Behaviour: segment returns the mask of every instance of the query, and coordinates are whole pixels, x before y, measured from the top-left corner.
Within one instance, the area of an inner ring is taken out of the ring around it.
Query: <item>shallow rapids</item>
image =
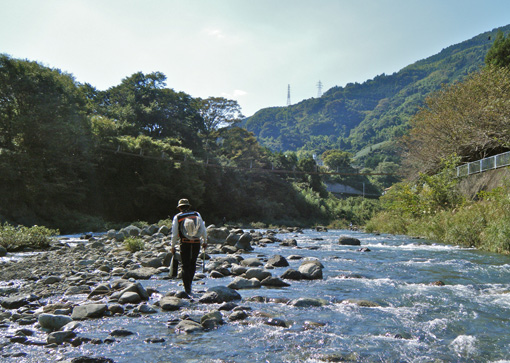
[[[81,336],[104,340],[112,330],[122,328],[136,333],[107,344],[84,344],[76,348],[65,345],[52,349],[42,346],[8,347],[29,353],[24,357],[6,361],[48,362],[68,360],[78,356],[105,357],[120,362],[311,362],[338,361],[369,362],[431,362],[435,361],[476,362],[501,362],[510,360],[510,257],[399,236],[376,235],[347,231],[316,232],[306,229],[303,234],[279,234],[280,239],[293,238],[297,240],[298,248],[268,244],[242,257],[268,257],[278,254],[286,257],[293,255],[318,258],[324,266],[324,280],[290,281],[291,287],[238,290],[244,299],[236,304],[250,308],[250,319],[238,322],[228,322],[214,330],[186,335],[175,333],[168,322],[185,314],[195,317],[215,309],[217,305],[193,303],[188,307],[175,312],[160,311],[138,317],[114,317],[82,321],[76,331]],[[256,302],[243,300],[255,296],[291,299],[304,297],[326,299],[329,303],[323,307],[302,308],[276,302]],[[161,295],[151,297],[150,304],[170,290],[182,290],[178,280],[154,279],[139,282],[145,286],[157,289]],[[207,278],[194,283],[194,291],[198,294],[209,287],[229,284],[233,277],[218,279]],[[342,246],[337,243],[340,236],[352,236],[361,240],[361,247],[366,247],[371,251],[361,252],[358,246]],[[273,317],[286,321],[287,327],[264,325],[264,317]],[[268,270],[275,276],[280,276],[289,266]],[[297,269],[302,261],[289,259],[290,268]],[[2,336],[13,332],[0,329]],[[78,302],[87,296],[74,296]]]

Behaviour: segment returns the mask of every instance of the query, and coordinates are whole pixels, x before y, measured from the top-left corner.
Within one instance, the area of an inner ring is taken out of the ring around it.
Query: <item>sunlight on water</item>
[[[100,345],[84,344],[79,351],[80,355],[103,356],[118,362],[305,362],[343,361],[374,362],[420,362],[449,361],[470,362],[503,361],[510,358],[510,257],[483,253],[472,249],[436,244],[429,241],[410,239],[403,236],[372,235],[348,231],[317,232],[308,230],[303,234],[278,235],[281,239],[296,238],[298,248],[281,247],[277,244],[256,248],[252,254],[245,257],[282,255],[286,257],[294,255],[319,259],[324,266],[324,279],[311,281],[289,281],[292,286],[284,288],[264,288],[238,291],[245,298],[256,296],[291,299],[304,297],[325,299],[326,306],[302,308],[276,302],[262,303],[243,301],[238,304],[249,308],[250,319],[240,322],[227,322],[215,330],[187,335],[175,333],[166,323],[184,314],[198,318],[219,305],[196,304],[177,312],[161,312],[138,318],[125,317],[83,321],[78,331],[82,337],[105,339],[111,331],[120,327],[135,332],[133,336],[117,338],[118,342]],[[145,286],[155,287],[161,293],[152,297],[151,304],[170,290],[180,289],[178,281],[154,279],[141,282]],[[371,252],[359,252],[359,246],[340,246],[337,239],[344,234],[361,239],[361,247],[368,247]],[[68,359],[78,355],[71,350],[50,352],[38,357],[45,361]],[[222,279],[206,279],[198,288],[205,290],[211,286],[226,285],[234,279],[230,276]],[[267,325],[264,317],[274,317],[286,322],[287,328]],[[290,268],[297,269],[303,260],[289,260]],[[162,342],[150,345],[144,341],[151,338],[164,338]],[[269,270],[275,276],[280,276],[288,267]],[[41,348],[27,346],[26,350],[37,355]]]

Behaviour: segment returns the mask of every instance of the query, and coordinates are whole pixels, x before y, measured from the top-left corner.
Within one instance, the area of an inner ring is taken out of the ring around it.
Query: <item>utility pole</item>
[[[290,106],[291,104],[290,89],[290,84],[288,84],[287,100],[287,106]]]

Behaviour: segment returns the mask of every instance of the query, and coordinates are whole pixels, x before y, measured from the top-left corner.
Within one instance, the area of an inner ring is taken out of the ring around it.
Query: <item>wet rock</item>
[[[176,333],[181,333],[188,334],[204,330],[204,327],[200,324],[194,321],[186,319],[179,322],[175,328]]]
[[[435,286],[445,286],[445,283],[442,281],[439,280],[431,283],[430,284],[430,285]]]
[[[111,288],[109,284],[100,284],[91,291],[88,297],[89,299],[97,295],[106,295],[110,293]]]
[[[358,249],[358,252],[371,252],[371,251],[368,247],[365,247]]]
[[[264,319],[264,324],[272,326],[283,327],[287,327],[287,323],[282,319],[276,318],[270,318],[265,320]]]
[[[243,233],[239,238],[236,244],[235,245],[236,248],[241,249],[245,251],[253,251],[253,247],[251,246],[252,236],[250,233]]]
[[[3,299],[0,304],[3,308],[10,309],[17,309],[21,307],[29,304],[33,301],[38,300],[38,297],[32,294],[30,295],[17,295]]]
[[[288,261],[282,256],[280,255],[276,255],[274,256],[273,256],[267,261],[267,265],[270,265],[276,267],[285,267],[289,266],[289,265]]]
[[[113,337],[123,337],[133,335],[134,333],[128,330],[124,329],[116,329],[116,330],[111,331],[109,335]]]
[[[91,318],[98,318],[102,317],[108,308],[106,304],[88,304],[86,305],[82,305],[74,307],[71,317],[74,320],[83,320]]]
[[[126,291],[120,296],[119,301],[118,299],[119,304],[126,304],[130,303],[132,304],[136,304],[142,301],[141,297],[140,296],[137,292]]]
[[[288,304],[297,307],[319,307],[327,305],[329,303],[326,300],[317,298],[297,298],[299,299],[291,300]]]
[[[286,258],[289,260],[299,260],[303,259],[303,256],[299,255],[291,255]]]
[[[237,310],[239,311],[235,311],[229,315],[229,320],[232,321],[237,321],[244,320],[248,318],[248,314],[243,310]]]
[[[349,304],[353,304],[357,305],[361,307],[380,307],[381,305],[375,302],[370,301],[366,300],[350,299],[346,299],[348,300],[343,300],[342,303]]]
[[[231,268],[231,273],[236,276],[244,274],[248,269],[247,267],[238,265],[239,264],[233,264]]]
[[[237,300],[241,300],[241,295],[235,290],[225,286],[217,286],[208,289],[208,290],[199,300],[200,303],[220,303],[233,301]]]
[[[94,357],[82,356],[75,358],[71,359],[70,363],[114,363],[114,360],[112,359],[107,358],[103,357],[98,357],[100,358]]]
[[[352,237],[345,236],[341,236],[340,238],[339,236],[339,243],[340,245],[357,246],[361,245],[361,243],[359,239]]]
[[[291,285],[276,277],[270,276],[261,281],[261,285],[263,286],[270,287],[287,287]]]
[[[57,332],[53,332],[48,335],[47,339],[47,343],[50,344],[55,344],[60,345],[64,343],[64,341],[70,340],[76,337],[76,333],[72,331],[59,331]]]
[[[48,285],[57,283],[63,280],[62,279],[62,278],[58,276],[50,276],[40,280],[41,283],[45,285]]]
[[[230,311],[237,307],[238,305],[232,302],[226,302],[222,304],[218,307],[218,310],[223,311]]]
[[[285,271],[281,276],[282,279],[295,280],[300,280],[304,279],[304,278],[301,272],[294,269],[289,269]]]
[[[225,241],[226,244],[230,246],[235,246],[238,241],[239,241],[240,235],[235,233],[230,232]]]
[[[261,266],[264,264],[257,258],[248,258],[246,259],[245,259],[240,262],[241,266],[250,267],[256,267]]]
[[[123,279],[126,279],[133,278],[137,280],[147,280],[151,278],[154,275],[158,274],[159,272],[156,268],[150,267],[141,267],[141,268],[130,270],[123,276]]]
[[[261,283],[257,278],[253,278],[249,279],[239,276],[237,276],[232,282],[227,285],[227,287],[236,290],[243,289],[261,288]]]
[[[221,247],[221,252],[225,254],[233,254],[237,252],[238,251],[237,247],[233,246],[225,245]]]
[[[299,267],[298,271],[302,274],[303,278],[310,280],[321,279],[323,278],[323,275],[321,266],[320,261],[318,264],[314,261],[304,261]]]
[[[108,307],[108,311],[109,311],[113,314],[120,314],[120,315],[124,314],[124,307],[123,307],[119,304],[110,304]]]
[[[91,291],[90,287],[85,285],[81,285],[83,286],[72,286],[67,289],[64,294],[64,295],[73,296],[71,295],[89,294]]]
[[[223,318],[223,316],[221,312],[217,310],[210,312],[202,316],[200,322],[203,326],[209,325],[210,326],[212,321],[214,326],[220,325],[224,323]],[[210,321],[209,322],[209,323],[206,322]]]
[[[224,275],[220,272],[216,270],[212,270],[214,271],[211,271],[210,276],[212,278],[223,278],[226,276]]]
[[[1,245],[0,246],[0,257],[2,257],[6,256],[7,252],[7,249]]]
[[[281,242],[280,241],[280,246],[285,247],[297,247],[297,241],[294,239],[286,239]]]
[[[71,317],[63,315],[58,315],[43,313],[38,316],[38,321],[42,328],[52,331],[56,331],[59,330],[67,324],[73,321]]]
[[[152,314],[157,313],[157,310],[152,307],[152,306],[145,304],[141,304],[137,309],[140,313],[147,314]]]
[[[229,232],[227,228],[223,227],[221,228],[209,227],[207,229],[207,240],[209,244],[221,244],[225,242],[229,234]]]
[[[261,268],[250,268],[245,272],[244,276],[246,279],[250,279],[255,278],[260,281],[261,281],[268,277],[273,276],[270,272],[265,270]]]
[[[171,296],[165,296],[160,300],[158,304],[163,310],[170,311],[174,311],[178,310],[183,307],[188,305],[189,304],[185,301],[177,297]]]

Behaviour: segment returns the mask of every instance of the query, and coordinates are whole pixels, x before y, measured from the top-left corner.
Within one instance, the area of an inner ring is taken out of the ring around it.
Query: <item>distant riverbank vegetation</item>
[[[208,224],[222,222],[224,218],[230,223],[247,223],[258,222],[264,225],[293,225],[302,226],[363,224],[376,208],[377,202],[360,198],[341,200],[326,191],[323,177],[316,172],[328,167],[319,167],[312,155],[275,152],[261,146],[253,134],[238,126],[244,117],[237,102],[219,97],[200,99],[167,87],[165,74],[157,72],[148,74],[136,73],[122,80],[120,84],[103,91],[75,81],[72,75],[30,61],[14,59],[6,55],[0,55],[0,222],[23,226],[42,225],[65,233],[103,230],[135,221],[157,222],[175,215],[177,201],[185,196],[200,211]],[[358,183],[373,193],[379,193],[389,183],[382,178],[361,176],[331,177],[336,182]],[[348,162],[348,157],[340,152],[330,153],[327,163],[336,168]]]
[[[510,182],[505,182],[493,190],[482,190],[474,195],[466,195],[459,187],[460,179],[456,178],[455,165],[476,160],[510,150],[510,131],[508,117],[510,110],[510,37],[499,33],[486,58],[486,67],[470,75],[465,81],[445,87],[427,98],[426,106],[412,119],[410,132],[402,138],[403,160],[408,176],[406,181],[395,184],[381,200],[383,210],[366,225],[366,230],[420,236],[448,243],[501,253],[510,253]]]

